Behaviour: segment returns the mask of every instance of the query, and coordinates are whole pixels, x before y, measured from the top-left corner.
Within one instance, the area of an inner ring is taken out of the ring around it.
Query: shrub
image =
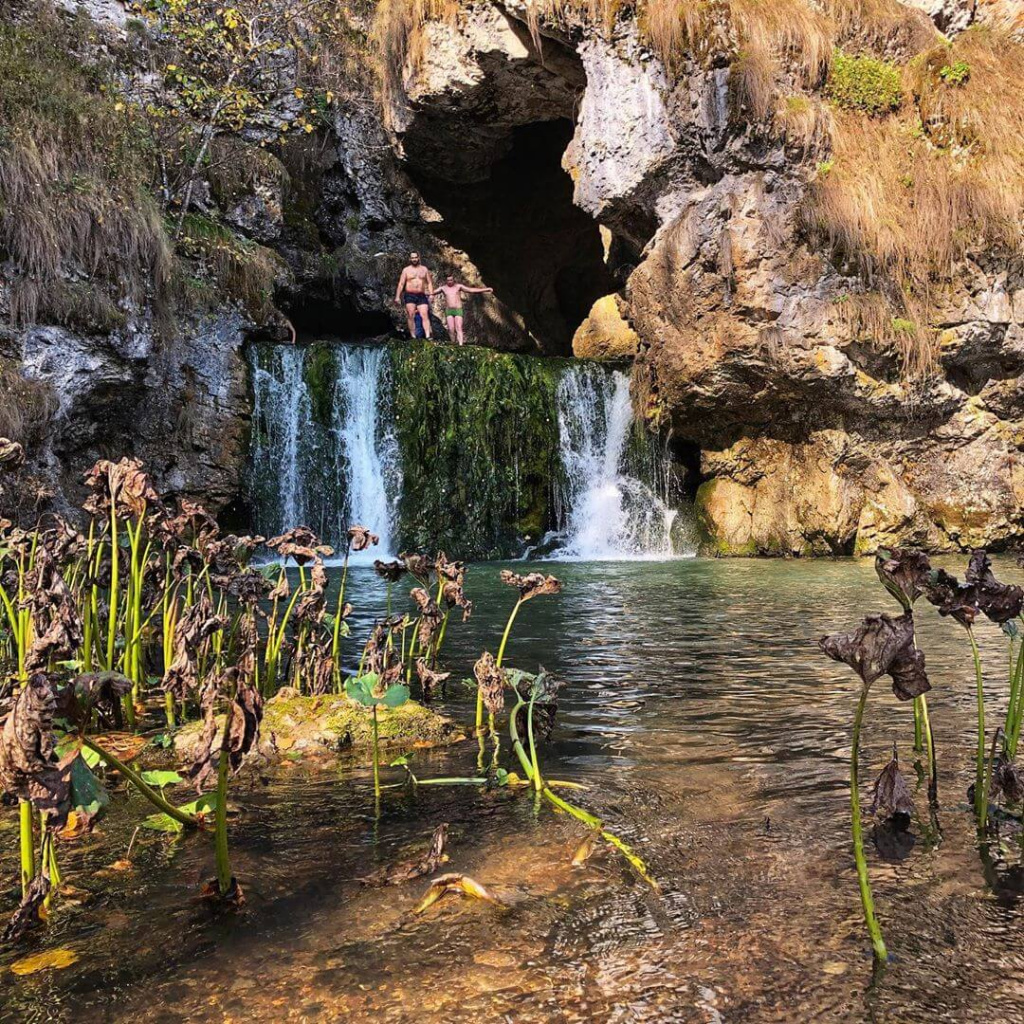
[[[941,80],[947,85],[956,87],[964,85],[970,79],[970,66],[968,62],[964,60],[956,60],[951,64],[945,65],[939,69],[938,74]]]
[[[838,50],[834,53],[826,85],[826,96],[842,109],[858,110],[874,117],[880,117],[899,109],[903,96],[900,71],[894,64],[868,56],[853,56]]]

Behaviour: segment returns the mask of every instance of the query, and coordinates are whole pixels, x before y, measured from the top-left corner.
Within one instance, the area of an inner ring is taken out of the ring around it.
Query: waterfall
[[[251,356],[254,402],[253,476],[251,490],[257,529],[266,537],[303,523],[341,551],[347,526],[353,522],[366,526],[380,537],[379,545],[366,554],[368,558],[392,556],[395,511],[401,488],[401,474],[390,412],[387,349],[346,344],[317,349],[287,346],[253,349]]]
[[[431,551],[442,547],[467,559],[522,555],[526,535],[545,538],[528,552],[535,556],[585,560],[670,557],[674,547],[686,547],[669,497],[670,465],[656,438],[634,420],[627,375],[589,362],[556,363],[476,349],[455,350],[437,346],[376,346],[320,341],[304,346],[256,345],[250,349],[254,401],[250,497],[257,531],[268,537],[297,525],[307,525],[340,551],[349,524],[361,523],[380,536],[380,543],[361,558],[390,557],[406,546]]]
[[[618,371],[610,373],[591,363],[568,367],[556,387],[562,477],[555,489],[556,516],[562,540],[555,557],[585,560],[672,556],[672,529],[677,513],[667,502],[667,465],[653,437],[635,428],[628,376]]]

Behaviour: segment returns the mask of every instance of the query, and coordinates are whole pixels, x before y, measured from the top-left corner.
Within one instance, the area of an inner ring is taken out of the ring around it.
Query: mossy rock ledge
[[[342,695],[301,696],[293,688],[285,687],[266,703],[260,733],[259,752],[269,759],[348,753],[369,755],[372,739],[371,711]],[[413,701],[393,710],[378,708],[378,728],[381,745],[387,748],[421,748],[451,744],[464,739],[466,735],[455,721]],[[201,722],[190,722],[175,734],[175,751],[180,758],[188,759],[198,738]]]

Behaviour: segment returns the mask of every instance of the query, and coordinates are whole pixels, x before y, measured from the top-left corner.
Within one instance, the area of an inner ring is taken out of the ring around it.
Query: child
[[[449,334],[460,346],[464,345],[462,294],[492,293],[494,289],[487,287],[471,287],[456,282],[454,276],[450,274],[445,278],[445,283],[435,290],[432,295],[443,294],[445,299],[445,309],[444,313]]]

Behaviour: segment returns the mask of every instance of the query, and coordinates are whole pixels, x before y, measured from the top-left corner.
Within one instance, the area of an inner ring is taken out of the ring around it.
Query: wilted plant
[[[924,591],[924,583],[931,568],[928,558],[919,550],[889,549],[879,549],[875,561],[876,572],[883,585],[900,604],[905,612],[912,612],[914,604]],[[926,695],[922,694],[913,700],[915,731],[914,750],[921,751],[923,742],[927,752],[929,771],[929,799],[937,804],[938,790],[937,758]]]
[[[908,611],[898,618],[883,615],[867,617],[858,629],[848,634],[838,634],[821,638],[818,645],[830,658],[848,664],[860,677],[862,685],[854,717],[850,768],[851,824],[855,859],[864,917],[876,959],[886,961],[887,951],[875,913],[863,843],[859,787],[859,748],[863,716],[870,687],[882,675],[890,675],[894,694],[901,700],[910,700],[927,692],[931,688],[925,672],[924,655],[916,648],[912,613]]]
[[[501,570],[500,577],[502,582],[516,589],[519,595],[506,623],[495,663],[497,667],[501,667],[512,626],[522,605],[527,601],[537,596],[560,593],[563,584],[554,576],[537,573],[532,573],[525,576],[514,573],[508,570]],[[476,728],[478,732],[482,729],[484,700],[482,693],[478,690],[476,717]]]

